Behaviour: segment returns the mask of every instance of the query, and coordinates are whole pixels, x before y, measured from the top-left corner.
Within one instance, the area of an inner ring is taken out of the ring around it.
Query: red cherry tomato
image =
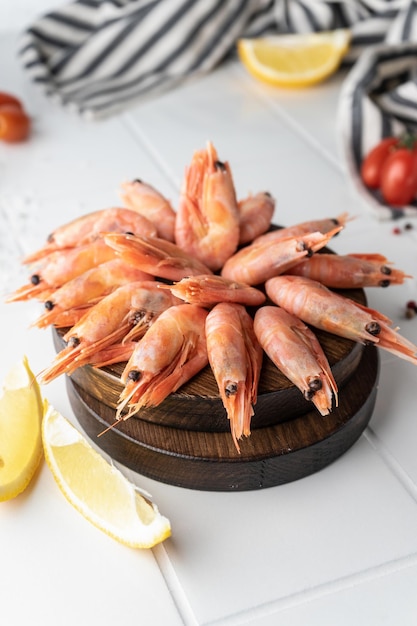
[[[403,206],[409,204],[417,194],[417,149],[398,148],[396,151],[389,155],[384,164],[381,173],[381,190],[384,200],[389,204],[393,206]]]
[[[381,174],[382,168],[386,160],[393,151],[399,142],[399,139],[395,137],[388,137],[379,142],[366,156],[362,163],[361,170],[361,176],[364,183],[368,188],[376,189],[380,187],[381,181]]]
[[[0,139],[6,142],[13,143],[23,141],[29,136],[31,124],[30,119],[23,110],[11,104],[0,105]]]
[[[10,93],[6,93],[5,91],[0,91],[0,106],[3,106],[3,104],[11,105],[16,107],[19,109],[23,109],[23,106],[19,99],[14,96]]]

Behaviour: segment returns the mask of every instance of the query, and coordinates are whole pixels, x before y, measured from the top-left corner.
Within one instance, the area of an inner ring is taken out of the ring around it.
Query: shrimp
[[[247,244],[251,242],[257,237],[266,232],[270,227],[275,208],[275,199],[267,192],[261,192],[254,195],[250,195],[246,198],[239,201],[238,203],[240,219],[240,230],[239,245]]]
[[[69,281],[56,290],[49,293],[44,303],[46,311],[33,325],[42,328],[52,324],[62,326],[62,321],[67,325],[73,325],[68,323],[70,319],[69,311],[79,309],[84,310],[118,287],[129,282],[145,281],[153,279],[150,275],[126,263],[122,259],[116,258],[88,270],[79,276]]]
[[[150,238],[111,233],[105,236],[105,242],[110,247],[123,259],[127,262],[154,276],[169,280],[180,280],[184,277],[201,274],[208,274],[212,273],[205,265],[185,252],[175,244],[160,238]]]
[[[265,294],[261,291],[255,288],[242,283],[231,281],[216,275],[199,275],[197,276],[184,278],[173,285],[159,284],[160,288],[168,289],[177,297],[188,303],[197,304],[201,306],[210,306],[217,303],[224,302],[234,302],[246,305],[253,306],[263,304],[266,298]]]
[[[30,282],[17,290],[7,298],[7,302],[27,300],[31,298],[46,299],[52,290],[60,288],[64,284],[90,269],[115,258],[115,251],[106,244],[102,237],[92,242],[75,248],[54,251],[42,260],[40,265],[30,278]]]
[[[96,239],[104,232],[131,232],[135,234],[151,237],[157,234],[155,226],[147,219],[136,212],[126,208],[109,208],[92,212],[82,216],[56,229],[47,239],[46,245],[23,259],[24,264],[34,263],[56,250],[71,248],[90,243]]]
[[[317,281],[303,277],[286,275],[272,278],[267,281],[265,285],[267,294],[273,302],[299,318],[306,323],[333,334],[364,344],[374,344],[394,354],[399,357],[417,365],[417,347],[400,335],[391,326],[391,320],[379,312],[355,302],[349,298],[333,292]]]
[[[178,302],[170,293],[159,290],[154,281],[138,281],[121,286],[105,297],[87,311],[85,315],[65,334],[63,338],[67,345],[62,351],[58,353],[52,365],[41,373],[40,381],[47,383],[63,373],[70,374],[79,367],[87,364],[95,365],[96,353],[100,353],[99,358],[101,363],[106,357],[104,350],[110,345],[114,356],[114,344],[121,342],[121,351],[123,355],[123,341],[140,338],[164,310]]]
[[[250,245],[241,249],[226,261],[221,273],[224,278],[253,285],[258,285],[270,278],[286,271],[304,258],[311,255],[325,246],[334,235],[340,231],[340,226],[324,234],[317,232],[306,235],[279,240],[271,243],[267,242],[262,245]]]
[[[305,276],[318,281],[328,287],[344,289],[369,287],[373,286],[386,287],[390,285],[403,284],[405,279],[412,277],[401,271],[390,267],[390,262],[382,254],[357,254],[339,255],[322,253],[302,261],[294,267],[289,269],[287,273],[291,275]]]
[[[249,436],[251,419],[254,412],[253,407],[256,403],[258,386],[263,356],[263,352],[254,332],[252,319],[242,305],[234,303],[218,303],[209,313],[206,320],[206,331],[208,358],[219,389],[220,395],[229,420],[233,441],[238,452],[241,452],[238,441],[244,436]]]
[[[122,191],[121,198],[126,206],[147,218],[156,228],[158,237],[174,242],[174,237],[176,213],[168,200],[154,188],[138,179],[131,182],[126,182],[122,184]]]
[[[121,376],[121,381],[125,386],[121,394],[116,414],[116,421],[125,420],[135,414],[144,406],[157,406],[171,393],[175,391],[208,364],[205,331],[206,310],[196,305],[183,303],[169,308],[160,315],[136,346]]]
[[[208,142],[207,149],[196,152],[190,165],[187,169],[181,191],[175,227],[175,239],[177,244],[188,253],[198,259],[213,271],[219,270],[227,259],[236,251],[240,237],[239,213],[233,180],[229,164],[218,160],[217,153],[212,144]]]
[[[326,356],[316,336],[300,319],[281,308],[274,306],[264,306],[257,310],[254,320],[254,327],[255,333],[262,347],[271,360],[281,372],[299,388],[306,400],[312,401],[322,416],[329,414],[332,408],[333,394],[337,407],[338,397],[338,389]]]
[[[345,227],[346,223],[351,219],[346,211],[335,218],[318,219],[304,222],[287,227],[272,230],[254,239],[251,245],[262,245],[266,243],[270,243],[288,237],[296,237],[316,232],[327,233],[337,227],[341,227],[340,230]]]

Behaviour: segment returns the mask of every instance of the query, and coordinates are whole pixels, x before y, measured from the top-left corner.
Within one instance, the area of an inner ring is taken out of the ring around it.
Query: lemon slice
[[[253,76],[260,80],[275,86],[290,87],[305,87],[322,81],[337,70],[349,47],[351,36],[349,29],[339,29],[337,30],[306,34],[290,34],[251,39],[240,39],[237,44],[238,55],[246,68]]]
[[[46,461],[59,488],[67,499],[87,520],[113,538],[128,546],[135,548],[150,548],[170,536],[171,532],[170,522],[159,513],[157,506],[142,496],[131,482],[126,479],[120,471],[106,461],[89,443],[73,425],[50,405],[46,403],[42,432],[43,442]]]
[[[30,482],[38,466],[42,456],[41,424],[43,415],[43,405],[39,386],[29,366],[27,358],[25,356],[22,361],[13,366],[3,382],[0,399],[0,501],[12,499],[24,490]]]

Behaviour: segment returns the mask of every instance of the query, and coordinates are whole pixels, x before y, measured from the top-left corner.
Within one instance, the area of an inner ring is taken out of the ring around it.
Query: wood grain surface
[[[106,428],[114,423],[115,412],[91,395],[67,377],[67,386],[70,402],[80,425],[95,444],[117,461],[138,473],[169,484],[193,489],[217,491],[239,491],[261,489],[294,481],[318,471],[328,465],[348,450],[358,438],[370,420],[375,403],[379,370],[379,356],[375,347],[369,346],[364,349],[358,366],[345,385],[339,399],[339,406],[324,418],[315,410],[275,425],[255,429],[249,437],[242,440],[240,454],[236,451],[230,433],[194,431],[153,424],[145,420],[130,418],[100,436]],[[281,410],[277,403],[276,411]]]

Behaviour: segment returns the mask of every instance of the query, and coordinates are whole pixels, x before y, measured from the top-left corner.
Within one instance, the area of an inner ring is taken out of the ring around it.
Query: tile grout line
[[[387,466],[391,472],[397,479],[413,500],[417,503],[417,485],[411,478],[409,475],[389,451],[372,428],[368,425],[363,434],[366,439]]]
[[[333,594],[356,587],[369,581],[396,573],[410,567],[417,566],[417,553],[416,553],[349,575],[298,592],[238,613],[204,623],[204,626],[242,626],[253,623],[257,620],[273,615],[277,617],[283,612]]]
[[[153,554],[172,599],[183,622],[184,626],[200,626],[196,618],[183,588],[179,580],[174,567],[163,544],[159,544],[153,548]]]
[[[345,170],[341,162],[325,149],[321,145],[318,141],[299,124],[287,113],[283,110],[281,106],[267,97],[258,90],[254,94],[272,113],[277,115],[283,120],[301,137],[334,167],[339,173],[344,174]],[[237,64],[231,64],[231,71],[236,73],[237,76],[247,84],[248,84],[249,79],[245,74],[243,69]]]
[[[135,138],[148,155],[151,160],[163,174],[171,186],[174,192],[178,194],[180,186],[180,181],[178,181],[158,151],[155,150],[151,143],[140,128],[127,113],[122,116],[122,123]]]

